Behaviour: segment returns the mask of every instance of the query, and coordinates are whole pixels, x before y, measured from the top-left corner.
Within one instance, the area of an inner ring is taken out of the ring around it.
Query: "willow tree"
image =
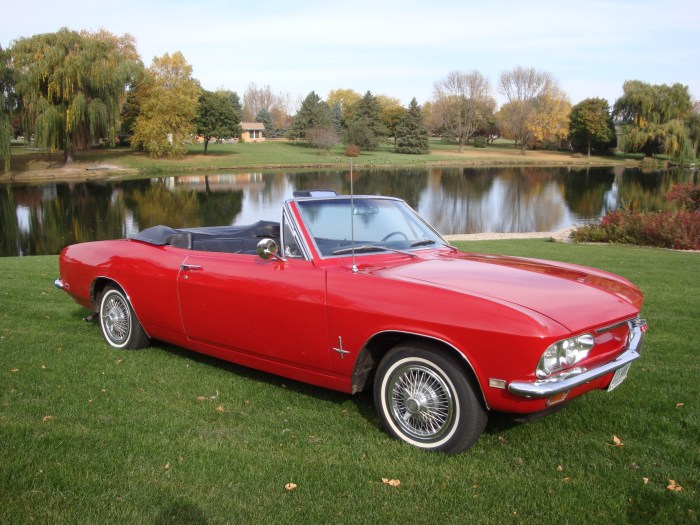
[[[11,142],[13,131],[11,124],[11,113],[8,100],[11,87],[10,72],[8,66],[8,54],[0,47],[0,159],[2,159],[3,167],[3,171],[9,171],[10,167],[10,162]]]
[[[134,126],[134,133],[131,139],[133,145],[140,145],[154,157],[183,155],[187,151],[186,146],[191,143],[196,132],[196,119],[201,89],[198,82],[191,77],[192,69],[181,52],[175,52],[172,56],[168,54],[154,58],[152,64],[138,90],[137,97],[139,101],[140,111]]]
[[[86,149],[101,138],[114,140],[121,106],[124,100],[126,90],[142,67],[132,35],[116,36],[104,30],[93,32],[84,31],[78,32],[63,28],[57,32],[36,35],[14,41],[10,50],[16,77],[15,89],[20,98],[28,131],[35,134],[37,145],[55,150],[63,149],[65,162],[73,162],[73,152]]]
[[[614,103],[614,117],[622,124],[622,133],[621,148],[628,152],[643,152],[647,157],[662,152],[676,158],[692,155],[692,140],[685,125],[692,114],[693,106],[688,87],[678,83],[671,85],[653,85],[636,80],[623,83],[623,95]]]
[[[498,119],[504,137],[514,139],[520,146],[521,154],[525,155],[527,148],[547,140],[561,140],[567,136],[571,106],[564,92],[549,73],[536,70],[535,68],[524,68],[519,66],[501,74],[500,81],[500,90],[507,100],[499,112]]]

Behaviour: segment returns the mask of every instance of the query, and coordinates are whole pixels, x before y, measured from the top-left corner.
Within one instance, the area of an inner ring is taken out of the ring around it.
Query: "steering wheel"
[[[382,238],[381,241],[382,242],[386,241],[392,237],[396,235],[400,235],[404,237],[405,240],[409,240],[406,234],[400,231],[393,231]]]

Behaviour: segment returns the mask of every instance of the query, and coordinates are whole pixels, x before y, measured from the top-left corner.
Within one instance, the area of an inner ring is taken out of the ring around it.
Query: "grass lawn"
[[[52,284],[58,270],[56,257],[0,258],[0,523],[458,523],[500,524],[511,523],[697,523],[700,519],[700,361],[698,356],[700,297],[700,254],[624,246],[573,245],[534,240],[456,243],[465,249],[572,261],[611,270],[635,281],[647,295],[643,313],[650,325],[642,358],[633,365],[627,381],[613,393],[591,392],[555,414],[522,425],[501,414],[491,418],[485,434],[469,452],[451,457],[421,451],[391,439],[380,430],[369,393],[353,397],[266,375],[159,343],[147,350],[129,352],[112,349],[102,340],[97,323],[81,322],[86,312]],[[401,481],[398,487],[383,484],[382,477]],[[290,481],[297,489],[285,490]]]
[[[500,140],[484,149],[468,146],[460,153],[456,145],[442,143],[438,140],[431,141],[431,153],[424,155],[395,154],[392,144],[385,144],[376,151],[363,153],[358,157],[352,159],[346,156],[344,147],[339,145],[331,149],[327,155],[325,151],[320,152],[301,143],[282,141],[270,141],[259,143],[225,144],[210,144],[207,155],[203,154],[203,145],[192,145],[187,155],[176,158],[153,159],[144,153],[134,151],[129,148],[100,149],[77,153],[74,165],[62,166],[62,152],[50,154],[18,146],[12,148],[12,171],[8,174],[0,174],[0,182],[14,180],[23,182],[80,178],[96,178],[119,172],[102,170],[85,170],[96,165],[108,165],[124,170],[121,174],[145,175],[159,173],[173,173],[197,170],[257,170],[287,168],[315,168],[332,169],[336,167],[347,169],[351,160],[358,169],[377,167],[398,167],[402,168],[451,165],[470,166],[500,166],[523,165],[551,166],[570,165],[609,165],[626,162],[622,157],[589,157],[575,158],[566,152],[542,151],[528,151],[524,157],[511,141]],[[635,166],[638,161],[629,161]]]

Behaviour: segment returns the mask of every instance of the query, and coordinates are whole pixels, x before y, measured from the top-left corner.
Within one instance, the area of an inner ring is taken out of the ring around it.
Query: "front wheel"
[[[105,339],[112,347],[124,349],[136,349],[148,346],[150,341],[138,320],[125,294],[121,289],[108,285],[101,296],[99,312],[101,330]]]
[[[379,364],[374,380],[374,397],[376,409],[384,427],[389,434],[398,439],[423,449],[441,451],[448,454],[457,454],[467,449],[476,442],[485,427],[487,415],[472,383],[455,360],[434,345],[411,344],[398,346],[389,351]]]

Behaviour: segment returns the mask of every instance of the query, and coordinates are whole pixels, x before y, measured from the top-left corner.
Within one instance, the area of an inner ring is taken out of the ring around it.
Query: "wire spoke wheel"
[[[451,393],[444,380],[432,370],[424,366],[409,366],[397,370],[390,380],[391,409],[394,417],[404,431],[415,438],[421,440],[438,438],[448,428],[454,412],[454,405]]]
[[[108,338],[117,344],[122,344],[128,337],[130,330],[130,325],[131,321],[129,307],[121,296],[113,294],[104,303],[101,315],[103,327]]]
[[[385,355],[377,367],[374,382],[375,407],[386,431],[395,438],[420,448],[454,454],[464,451],[477,441],[486,424],[486,411],[472,382],[456,358],[450,355],[440,346],[422,341],[416,341],[409,344],[395,346]]]
[[[114,348],[135,349],[148,346],[149,339],[138,320],[126,296],[122,290],[113,286],[107,286],[101,297],[99,309],[100,326],[105,340]]]

